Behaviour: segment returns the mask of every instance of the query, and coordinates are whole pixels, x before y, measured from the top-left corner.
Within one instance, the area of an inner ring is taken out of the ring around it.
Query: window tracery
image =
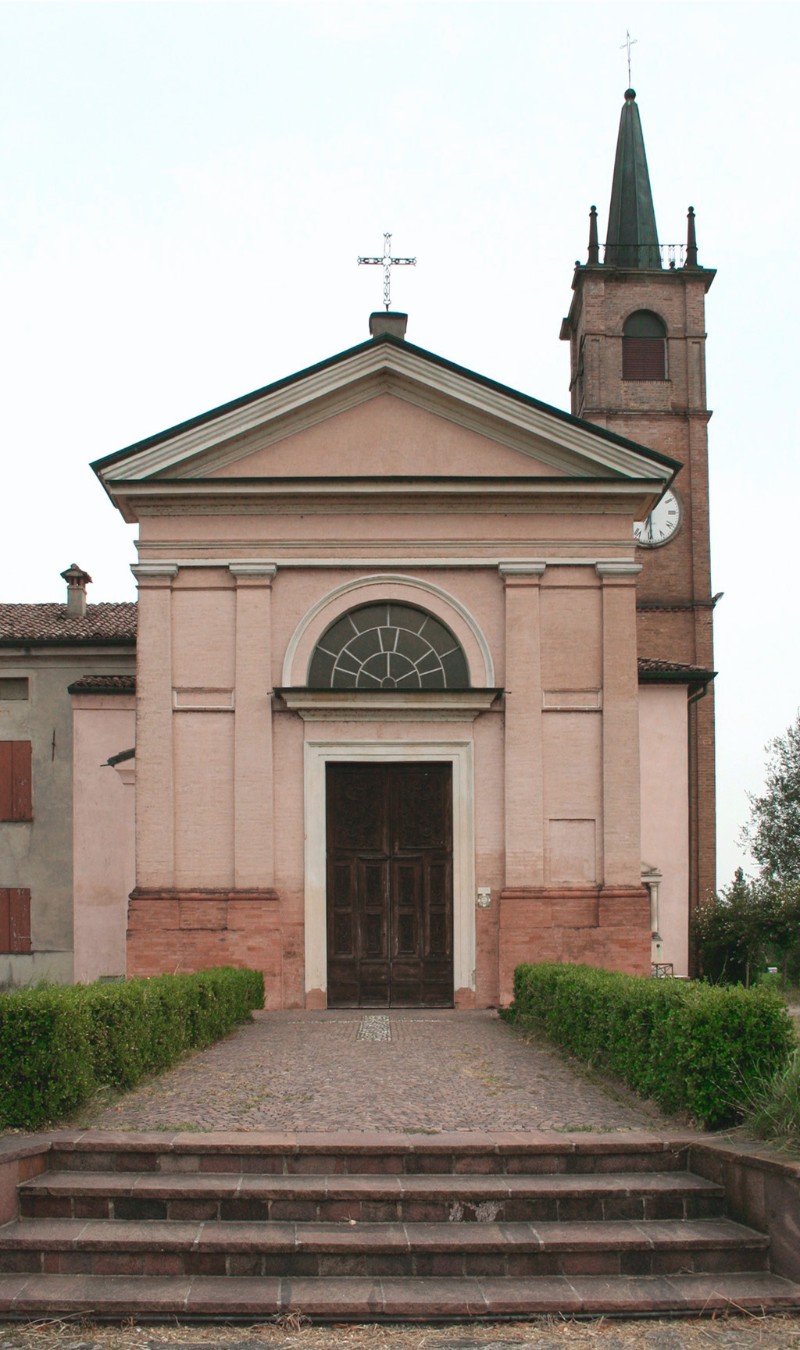
[[[470,688],[470,680],[466,657],[457,639],[443,623],[425,610],[392,601],[358,607],[346,613],[329,626],[316,645],[309,664],[308,685],[312,688],[410,689],[419,688]]]

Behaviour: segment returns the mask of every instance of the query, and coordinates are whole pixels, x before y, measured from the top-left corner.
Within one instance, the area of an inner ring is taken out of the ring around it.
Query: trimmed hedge
[[[183,1057],[188,1051],[212,1044],[264,1004],[264,984],[261,972],[223,967],[186,975],[163,976],[121,982],[17,991],[0,997],[0,1127],[30,1129],[66,1116],[89,1098],[101,1086],[129,1088],[147,1074],[160,1071]]]
[[[655,1099],[667,1112],[685,1112],[696,1122],[710,1129],[731,1124],[742,1116],[750,1087],[786,1066],[797,1039],[790,1016],[780,995],[767,988],[718,987],[697,983],[636,977],[586,966],[543,964],[519,966],[515,971],[514,1000],[506,1016],[520,1025],[536,1025],[576,1056],[616,1075],[641,1095]]]

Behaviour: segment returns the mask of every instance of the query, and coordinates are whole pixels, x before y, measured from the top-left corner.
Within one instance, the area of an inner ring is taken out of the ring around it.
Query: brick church
[[[687,974],[690,908],[714,887],[714,768],[704,299],[715,273],[699,265],[692,208],[685,247],[665,255],[658,236],[637,102],[628,89],[622,111],[604,248],[592,207],[587,262],[576,266],[561,335],[570,345],[570,414],[458,366],[407,340],[405,314],[373,313],[368,341],[101,460],[92,466],[123,519],[138,523],[137,604],[86,604],[87,572],[67,568],[67,604],[0,605],[0,979],[94,980],[234,963],[264,970],[269,1007],[491,1006],[509,1001],[513,969],[522,960],[580,961],[640,973]]]

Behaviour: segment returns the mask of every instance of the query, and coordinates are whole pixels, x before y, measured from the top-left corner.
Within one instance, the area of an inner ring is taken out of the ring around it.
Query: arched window
[[[622,346],[622,374],[624,380],[663,380],[667,379],[666,360],[666,328],[662,320],[653,311],[639,310],[630,315],[624,324]]]
[[[310,688],[410,689],[419,688],[468,688],[470,684],[466,658],[458,641],[443,623],[422,609],[393,601],[356,607],[330,625],[316,645],[309,664],[308,683]]]

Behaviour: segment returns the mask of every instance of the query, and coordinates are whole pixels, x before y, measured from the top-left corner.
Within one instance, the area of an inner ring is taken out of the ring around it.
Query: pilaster
[[[506,662],[505,695],[505,887],[542,886],[544,877],[543,793],[542,766],[542,689],[540,635],[540,587],[546,564],[537,562],[526,564],[501,564],[499,570],[505,585],[505,658]]]
[[[602,641],[603,691],[603,806],[604,886],[638,885],[641,866],[641,852],[637,650],[636,643],[636,579],[641,569],[637,563],[596,563],[596,570],[602,582],[603,630]]]
[[[271,598],[276,566],[268,564],[231,564],[229,568],[236,584],[234,758],[234,884],[236,888],[271,888],[274,880],[273,758],[271,698],[272,681],[271,660]]]
[[[174,564],[142,563],[132,567],[138,587],[137,682],[136,720],[137,801],[136,810],[136,886],[173,886],[174,882],[174,784],[172,707],[172,584],[179,568]]]

